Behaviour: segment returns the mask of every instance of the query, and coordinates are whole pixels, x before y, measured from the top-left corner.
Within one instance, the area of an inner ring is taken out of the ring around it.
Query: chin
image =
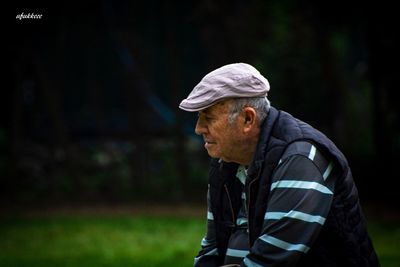
[[[221,158],[221,157],[218,153],[214,153],[209,151],[207,151],[209,156],[212,158]]]

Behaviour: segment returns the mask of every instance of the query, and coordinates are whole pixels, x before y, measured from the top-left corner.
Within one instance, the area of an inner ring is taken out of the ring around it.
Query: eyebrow
[[[208,107],[208,108],[201,110],[197,113],[201,114],[210,114],[211,113],[210,108],[212,107]]]
[[[209,108],[206,109],[198,112],[200,113],[198,114],[202,114],[210,116],[214,116],[217,114],[215,114],[216,112]]]
[[[218,102],[214,105],[198,112],[199,115],[202,114],[210,116],[217,116],[221,114],[221,110],[217,111],[214,110],[216,110],[215,107],[218,106],[222,106],[226,105],[227,101],[225,100],[221,100],[223,101]]]
[[[201,111],[199,111],[198,114],[198,116],[202,116],[200,115],[211,117],[209,116],[213,116],[214,115],[209,112]]]

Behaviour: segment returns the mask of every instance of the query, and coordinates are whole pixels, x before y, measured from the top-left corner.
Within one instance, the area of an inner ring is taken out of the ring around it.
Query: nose
[[[195,129],[195,133],[198,135],[202,135],[208,132],[207,126],[205,124],[202,118],[200,116],[197,121]]]

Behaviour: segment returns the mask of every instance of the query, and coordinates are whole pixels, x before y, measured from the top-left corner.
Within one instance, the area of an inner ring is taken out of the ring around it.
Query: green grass
[[[199,243],[204,230],[204,222],[200,219],[192,219],[160,217],[136,217],[117,216],[113,217],[58,217],[9,219],[0,223],[0,266],[7,267],[20,266],[78,266],[116,266],[192,266],[194,257],[199,247]]]
[[[205,229],[205,222],[202,216],[186,216],[173,217],[163,213],[158,215],[147,216],[143,215],[130,216],[126,214],[102,215],[46,215],[3,217],[0,221],[0,266],[5,267],[41,266],[39,267],[55,266],[59,267],[68,266],[80,267],[87,266],[105,267],[130,266],[162,267],[169,266],[192,266],[193,258],[199,249],[199,245]],[[399,246],[400,242],[400,230],[399,225],[392,222],[374,220],[368,224],[377,251],[381,261],[382,267],[392,267],[399,266],[400,260]]]
[[[400,224],[398,223],[377,221],[370,221],[368,224],[369,231],[375,248],[379,258],[382,267],[400,267]]]

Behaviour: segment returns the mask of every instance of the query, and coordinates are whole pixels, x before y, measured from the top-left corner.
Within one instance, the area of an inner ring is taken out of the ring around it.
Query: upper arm
[[[250,255],[244,261],[261,264],[266,262],[278,264],[283,263],[287,266],[292,266],[309,250],[319,233],[329,212],[333,197],[334,181],[331,176],[333,168],[331,162],[319,152],[317,148],[308,142],[300,142],[291,145],[284,154],[280,163],[273,174],[267,209],[264,216],[263,231],[252,247]]]

